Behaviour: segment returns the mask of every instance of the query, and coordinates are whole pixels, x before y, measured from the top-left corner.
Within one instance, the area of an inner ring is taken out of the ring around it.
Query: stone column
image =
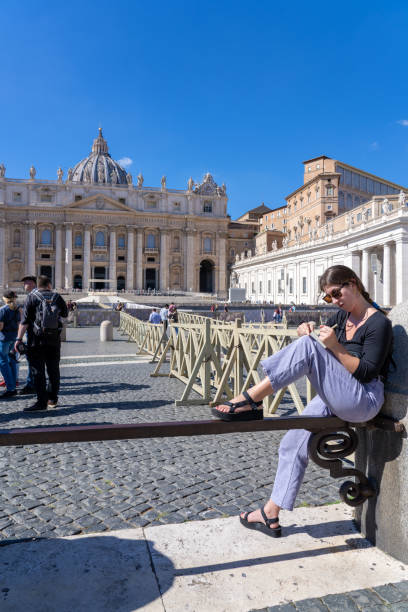
[[[376,484],[378,491],[377,495],[355,509],[357,522],[363,534],[377,547],[402,562],[408,563],[408,441],[406,433],[389,431],[378,429],[373,430],[357,428],[359,443],[355,453],[357,469],[361,471]],[[380,414],[399,422],[408,430],[408,302],[405,301],[393,308],[389,316],[393,326],[394,345],[393,356],[397,366],[390,368],[385,386],[385,401]],[[404,251],[406,257],[406,243],[401,242],[397,249],[399,259]]]
[[[127,235],[127,256],[126,279],[126,289],[130,290],[134,289],[134,232],[133,228],[128,228]]]
[[[109,284],[108,290],[116,291],[117,284],[116,277],[116,261],[117,257],[116,246],[116,230],[112,229],[110,233],[109,248],[109,279],[115,282]]]
[[[369,292],[369,253],[368,249],[363,249],[362,254],[362,264],[361,279],[363,284],[366,291]]]
[[[136,289],[143,290],[143,230],[140,228],[138,228],[136,238]]]
[[[28,246],[27,253],[27,264],[26,266],[27,270],[27,274],[37,276],[36,263],[36,228],[34,223],[28,223],[27,228],[28,235],[27,242]]]
[[[408,299],[408,237],[404,236],[396,239],[395,266],[396,272],[396,303],[399,304]]]
[[[166,291],[169,285],[169,274],[168,276],[169,268],[168,240],[168,234],[167,230],[162,230],[160,237],[160,266],[159,289],[162,291]]]
[[[91,225],[86,225],[84,229],[84,238],[83,259],[84,257],[83,266],[83,280],[82,284],[83,290],[88,291],[90,283],[91,257]]]
[[[72,289],[72,224],[68,222],[65,226],[65,289]]]
[[[385,243],[383,249],[383,306],[391,306],[391,243]]]
[[[187,284],[186,291],[191,291],[189,290],[195,291],[194,278],[195,265],[196,265],[194,249],[195,245],[195,240],[196,230],[187,230],[187,244],[186,255],[187,277]]]
[[[58,290],[62,289],[63,286],[62,281],[62,227],[59,223],[55,227],[55,288]]]
[[[219,292],[225,297],[226,295],[226,239],[224,233],[220,233],[218,239],[217,247],[218,259],[219,264],[218,267],[218,274],[219,278],[218,287]],[[263,292],[265,295],[265,287],[263,287]],[[264,284],[266,279],[266,276],[264,276]]]
[[[5,238],[6,234],[5,230],[4,221],[0,221],[0,287],[3,288],[5,287]]]

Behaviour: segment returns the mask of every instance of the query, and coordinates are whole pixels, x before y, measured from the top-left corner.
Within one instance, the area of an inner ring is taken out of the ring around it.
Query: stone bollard
[[[60,338],[61,341],[64,342],[66,341],[67,332],[66,329],[66,324],[63,324],[61,331]]]
[[[113,339],[113,326],[111,321],[106,320],[101,322],[100,329],[100,340],[101,342],[112,341]]]
[[[355,514],[357,522],[363,534],[379,548],[399,560],[408,563],[408,449],[407,434],[390,432],[377,429],[372,430],[358,429],[359,443],[356,453],[356,467],[374,481],[378,490],[378,495],[357,508]],[[408,302],[395,306],[389,316],[393,324],[394,344],[393,358],[397,366],[391,365],[385,389],[385,403],[380,413],[401,422],[408,431]]]

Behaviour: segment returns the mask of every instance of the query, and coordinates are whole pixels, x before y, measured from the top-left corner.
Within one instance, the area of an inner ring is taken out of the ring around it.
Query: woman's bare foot
[[[221,412],[225,412],[227,413],[231,411],[231,406],[225,405],[226,404],[221,404],[216,406],[216,409]],[[248,403],[247,403],[241,407],[236,408],[235,413],[243,412],[246,411],[251,410],[251,406],[248,401]],[[230,403],[236,403],[246,401],[246,398],[241,394],[232,399]]]
[[[280,507],[275,504],[271,499],[264,505],[264,511],[268,519],[279,518]],[[246,520],[251,523],[262,522],[260,523],[266,524],[262,516],[261,510],[257,509],[249,514]],[[279,528],[279,523],[273,523],[275,524],[268,526],[272,529]],[[243,519],[246,513],[243,512],[240,515]]]

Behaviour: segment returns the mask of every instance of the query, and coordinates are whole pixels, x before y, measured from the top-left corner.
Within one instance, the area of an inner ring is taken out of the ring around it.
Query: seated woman
[[[232,400],[212,409],[213,414],[224,420],[249,420],[263,418],[262,399],[306,375],[317,393],[303,412],[303,416],[327,416],[334,415],[348,422],[362,422],[370,420],[379,412],[384,400],[384,382],[392,354],[392,326],[386,315],[371,299],[355,272],[346,266],[336,265],[327,269],[320,278],[320,289],[325,293],[323,301],[337,305],[339,309],[320,329],[320,340],[324,346],[311,335],[315,323],[301,323],[296,331],[301,338],[261,362],[267,376],[258,384]],[[281,509],[292,510],[308,463],[308,444],[311,433],[304,430],[290,430],[282,439],[279,450],[279,461],[271,497],[263,509],[241,514],[240,521],[245,527],[258,530],[273,537],[280,537],[279,513]]]

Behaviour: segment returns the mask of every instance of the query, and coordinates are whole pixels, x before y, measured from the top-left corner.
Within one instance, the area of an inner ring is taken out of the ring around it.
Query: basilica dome
[[[108,145],[102,134],[102,128],[99,128],[99,136],[93,141],[92,151],[89,156],[81,161],[72,169],[68,170],[68,180],[78,183],[118,184],[127,185],[127,172],[114,160],[113,160],[108,152]]]

